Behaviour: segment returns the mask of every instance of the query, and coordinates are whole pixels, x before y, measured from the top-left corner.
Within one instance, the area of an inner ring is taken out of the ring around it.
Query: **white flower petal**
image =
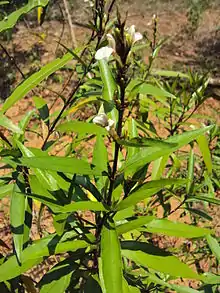
[[[143,39],[143,37],[141,33],[137,32],[134,34],[133,43],[134,43]]]
[[[103,47],[98,50],[95,55],[95,59],[97,60],[101,60],[104,59],[108,60],[111,55],[114,51],[113,49],[107,46],[105,47]]]
[[[108,126],[108,118],[106,114],[102,113],[100,114],[99,114],[93,118],[93,123],[101,126],[104,127]]]
[[[131,25],[129,29],[128,30],[129,36],[130,34],[132,41],[134,39],[135,33],[135,25]]]
[[[106,36],[109,44],[109,48],[110,46],[115,52],[116,48],[116,43],[114,38],[111,34],[107,34]]]

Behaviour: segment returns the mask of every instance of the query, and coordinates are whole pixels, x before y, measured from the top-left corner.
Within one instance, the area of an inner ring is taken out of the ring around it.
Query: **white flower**
[[[116,51],[116,43],[114,38],[111,34],[107,34],[106,36],[110,47],[115,51]]]
[[[98,60],[104,60],[102,59],[108,60],[111,55],[114,51],[111,47],[105,46],[107,47],[103,47],[99,49],[98,49],[95,55],[95,59]]]
[[[102,114],[99,114],[93,118],[93,123],[106,128],[106,129],[109,133],[113,128],[115,123],[114,122],[112,119],[108,119],[107,115],[104,113],[100,113]]]
[[[137,32],[134,34],[133,43],[134,43],[143,39],[143,37],[141,33]]]
[[[113,129],[115,122],[111,119],[108,120],[108,125],[105,127],[108,132],[109,132]]]
[[[100,114],[99,114],[93,118],[93,123],[98,125],[104,127],[108,126],[108,118],[106,114],[102,113]]]
[[[138,32],[135,31],[135,25],[131,25],[131,26],[128,30],[128,34],[129,34],[131,38],[132,44],[136,43],[138,41],[142,40],[143,38],[142,34]]]

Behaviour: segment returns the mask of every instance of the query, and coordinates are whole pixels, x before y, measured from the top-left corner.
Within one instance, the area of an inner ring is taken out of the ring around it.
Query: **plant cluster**
[[[161,70],[154,68],[154,62],[164,41],[157,39],[157,16],[153,16],[153,37],[145,37],[132,26],[127,27],[126,16],[122,17],[118,8],[114,9],[117,1],[96,0],[84,2],[90,7],[92,17],[87,26],[92,31],[88,41],[80,48],[72,49],[62,45],[67,52],[61,57],[49,63],[19,84],[1,107],[0,116],[0,125],[11,134],[6,136],[4,130],[0,131],[2,169],[8,170],[7,175],[0,177],[0,198],[10,197],[10,222],[13,239],[13,253],[0,258],[0,287],[3,292],[77,292],[127,293],[176,291],[193,293],[198,292],[217,292],[220,281],[218,269],[204,272],[191,266],[198,263],[197,255],[193,253],[190,259],[183,247],[163,249],[153,241],[156,234],[189,239],[195,244],[202,240],[205,244],[200,251],[200,256],[209,253],[217,264],[220,260],[220,248],[206,213],[195,208],[194,203],[202,203],[205,208],[210,204],[219,205],[220,201],[215,196],[216,186],[213,182],[213,169],[211,144],[218,137],[219,129],[213,122],[205,126],[198,122],[193,124],[190,119],[194,118],[198,108],[206,99],[205,91],[209,77],[195,74]],[[63,103],[59,111],[51,113],[45,99],[39,95],[34,97],[35,108],[24,115],[17,126],[7,117],[6,112],[51,74],[68,64],[73,58],[76,62],[75,85],[67,97],[62,96]],[[52,217],[55,233],[50,234],[40,231],[41,238],[35,242],[31,239],[30,234],[35,203],[40,203],[39,224],[43,210],[48,210]],[[48,0],[30,0],[27,5],[9,15],[6,20],[0,22],[0,33],[14,26],[20,16],[36,7],[46,7]],[[37,284],[24,273],[52,255],[59,255],[59,261],[42,278]],[[30,121],[37,117],[43,127],[36,130],[43,141],[40,148],[29,147],[26,133],[31,127]],[[70,136],[71,142],[67,144],[62,157],[54,155],[54,150],[65,134]],[[179,210],[190,217],[191,224],[170,220],[169,216]],[[76,118],[76,113],[92,104],[93,114],[85,121]],[[177,284],[182,278],[198,281],[199,290]],[[149,48],[148,65],[142,62],[141,51]],[[93,146],[92,154],[86,147],[89,140]],[[157,217],[158,207],[163,208],[163,216]],[[162,128],[162,134],[158,129],[155,120]],[[176,206],[172,207],[172,200],[179,202]],[[90,211],[90,217],[85,217],[85,211]],[[1,240],[0,245],[6,244]]]

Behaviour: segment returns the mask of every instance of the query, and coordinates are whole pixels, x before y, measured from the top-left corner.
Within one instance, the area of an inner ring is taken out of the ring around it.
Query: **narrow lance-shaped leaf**
[[[122,263],[120,245],[117,233],[115,229],[115,225],[112,219],[108,219],[104,224],[101,234],[101,253],[102,271],[105,289],[107,293],[117,293],[122,292]]]
[[[72,132],[82,134],[90,134],[103,135],[107,135],[108,133],[105,128],[102,128],[102,127],[92,123],[89,123],[81,121],[70,121],[62,124],[57,127],[56,130],[62,133],[68,133]]]
[[[204,278],[199,275],[190,268],[187,264],[183,263],[176,257],[171,254],[152,245],[147,243],[130,241],[123,241],[122,244],[122,255],[127,258],[133,261],[137,264],[141,266],[155,270],[173,276],[201,280]]]
[[[159,180],[162,176],[164,170],[166,166],[169,156],[168,155],[164,155],[166,156],[161,157],[153,162],[153,166],[151,175],[151,179],[154,180]]]
[[[107,167],[108,161],[108,155],[106,147],[104,142],[104,138],[100,135],[98,135],[96,139],[96,142],[94,148],[93,154],[93,158],[92,163],[100,169],[107,172],[108,171]],[[96,182],[96,185],[100,193],[105,184],[106,178],[103,176],[99,177],[97,177],[95,178]]]
[[[155,275],[148,273],[148,277],[147,277],[146,281],[142,282],[145,284],[146,283],[152,282],[156,284],[158,284],[171,289],[171,290],[175,290],[175,292],[184,293],[199,293],[200,291],[195,290],[189,287],[176,285],[172,284],[170,284],[166,282],[159,278]]]
[[[50,255],[65,253],[68,251],[72,251],[73,252],[79,249],[86,248],[90,245],[86,241],[82,240],[71,240],[77,234],[72,231],[68,232],[61,237],[56,234],[53,234],[49,236],[33,242],[30,246],[23,250],[22,260],[22,264],[20,266],[17,262],[16,256],[9,257],[7,261],[3,263],[0,267],[0,282],[2,282],[13,278],[25,272],[29,269],[38,264],[42,262],[44,257],[48,257]]]
[[[189,181],[187,182],[186,189],[188,195],[191,191],[191,189],[193,185],[194,169],[194,155],[193,148],[191,147],[189,156],[188,167],[188,175],[187,177]]]
[[[33,98],[33,99],[35,103],[36,108],[38,109],[40,116],[40,118],[44,121],[47,126],[49,126],[49,109],[47,104],[45,100],[41,97],[36,96],[34,97]]]
[[[139,137],[138,136],[138,132],[135,120],[132,118],[128,120],[128,132],[129,138]],[[136,154],[139,149],[134,148],[132,147],[128,147],[127,154],[127,159],[131,158],[132,156]]]
[[[6,185],[0,186],[0,199],[1,199],[6,196],[11,196],[12,192],[13,192],[14,186],[13,184],[9,184],[7,183]]]
[[[152,233],[157,233],[165,235],[172,236],[188,238],[196,238],[203,237],[207,235],[210,235],[213,231],[209,229],[198,227],[191,225],[174,221],[171,221],[167,219],[153,219],[153,220],[146,224],[146,228],[143,228],[143,231],[146,231]]]
[[[47,173],[48,172],[40,169],[42,168],[33,168],[33,170],[37,177],[41,185],[42,184],[46,189],[51,190],[57,190],[58,188],[56,180],[53,180],[53,179],[51,175]],[[25,145],[18,141],[15,142],[22,153],[24,157],[32,158],[35,157],[34,153],[28,148],[24,146]],[[46,156],[48,155],[44,152],[40,151],[41,152],[45,154],[43,156],[47,157]]]
[[[0,33],[4,31],[13,27],[21,16],[24,14],[28,13],[30,11],[34,8],[39,6],[43,6],[44,7],[48,4],[49,0],[29,0],[27,4],[21,8],[12,13],[1,21],[0,22]],[[2,1],[5,2],[9,2],[7,1]]]
[[[50,170],[60,172],[73,174],[73,173],[85,175],[92,175],[101,176],[102,174],[102,170],[101,170],[95,166],[88,163],[82,160],[76,159],[77,158],[66,157],[62,157],[48,156],[46,157],[37,157],[27,158],[23,157],[19,160],[21,165],[22,165],[33,168],[38,168],[42,170]]]
[[[70,284],[71,276],[74,272],[78,266],[78,265],[73,262],[74,263],[69,264],[68,259],[59,263],[50,270],[47,273],[41,280],[39,285],[40,289],[40,293],[48,293],[61,292],[65,292],[65,291],[69,285]]]
[[[66,63],[72,59],[72,55],[68,53],[61,58],[59,58],[42,67],[39,71],[33,74],[19,85],[7,99],[5,103],[3,105],[0,113],[4,113],[18,101],[24,97],[43,80],[53,73],[57,70],[63,67]]]
[[[18,125],[23,133],[23,134],[21,133],[15,133],[13,137],[15,140],[22,141],[24,140],[24,136],[24,132],[31,118],[35,112],[35,110],[30,110],[32,111],[27,112],[21,120],[20,120]]]
[[[210,151],[208,143],[208,141],[205,135],[203,134],[197,138],[197,142],[199,146],[199,148],[202,154],[203,158],[204,161],[207,168],[209,174],[213,173],[212,172],[212,160]]]
[[[14,124],[11,120],[1,113],[0,114],[0,126],[2,126],[7,129],[13,132],[13,133],[22,134],[23,132],[20,127]]]
[[[148,182],[144,184],[139,188],[128,195],[128,197],[123,200],[118,204],[116,208],[117,210],[121,210],[130,207],[128,206],[133,206],[139,202],[151,196],[161,190],[163,187],[171,185],[180,185],[184,184],[187,180],[177,179],[163,179],[159,180],[155,180]]]
[[[220,264],[220,245],[217,240],[210,235],[207,235],[206,239],[207,239],[208,244],[213,254],[214,254]]]
[[[103,97],[105,101],[106,99],[107,105],[106,110],[111,111],[112,118],[115,122],[116,124],[117,118],[117,111],[114,107],[114,97],[116,89],[117,89],[115,81],[113,77],[110,69],[106,60],[104,59],[98,61],[100,70],[101,78],[104,86],[103,91]],[[110,109],[108,109],[109,107],[110,105]]]
[[[137,219],[128,221],[128,222],[119,226],[117,226],[117,230],[118,234],[122,234],[138,228],[142,231],[146,231],[150,233],[157,233],[165,235],[172,236],[188,238],[196,238],[206,236],[206,235],[210,235],[213,231],[208,229],[194,226],[174,221],[170,221],[167,219],[158,219],[152,216],[148,216],[144,217],[138,217]]]
[[[159,157],[170,154],[175,151],[194,140],[195,139],[199,136],[212,128],[212,126],[211,126],[200,129],[186,132],[182,134],[171,137],[169,137],[166,141],[166,142],[171,143],[175,143],[176,145],[166,149],[163,147],[151,147],[143,149],[134,156],[125,162],[121,169],[124,170],[125,168],[127,173],[128,169],[130,172],[139,169],[144,165],[159,158]]]
[[[13,234],[13,238],[14,246],[16,254],[19,264],[23,263],[22,262],[22,254],[24,239],[24,231],[25,209],[25,198],[24,194],[25,190],[25,185],[23,175],[20,174],[17,179],[12,193],[10,207],[10,217],[11,229]]]

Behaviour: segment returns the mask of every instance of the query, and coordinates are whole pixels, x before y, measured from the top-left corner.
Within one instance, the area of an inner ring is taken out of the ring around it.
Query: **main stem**
[[[118,81],[119,79],[120,95],[120,105],[118,109],[119,114],[118,119],[117,130],[117,134],[120,139],[122,132],[123,119],[125,104],[125,72],[124,68],[121,68],[119,71],[119,76]],[[108,194],[107,203],[109,206],[111,203],[112,194],[114,187],[114,183],[116,176],[117,173],[118,159],[119,154],[120,146],[116,141],[115,143],[115,147],[113,165],[112,172],[110,180],[110,185]]]

